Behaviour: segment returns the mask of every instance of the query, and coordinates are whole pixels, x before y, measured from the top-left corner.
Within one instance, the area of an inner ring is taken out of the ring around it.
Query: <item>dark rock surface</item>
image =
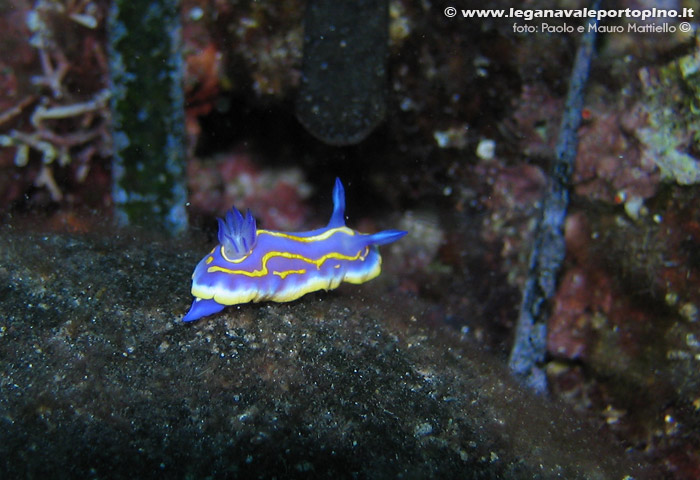
[[[476,345],[421,322],[426,306],[408,297],[389,293],[390,274],[363,286],[346,286],[335,292],[308,295],[290,304],[255,304],[227,308],[222,314],[187,325],[179,321],[189,305],[189,277],[204,247],[118,232],[102,236],[33,233],[2,225],[0,237],[0,478],[332,478],[614,478],[644,478],[623,450],[544,399],[531,397],[515,388],[505,373],[503,361],[478,352]]]

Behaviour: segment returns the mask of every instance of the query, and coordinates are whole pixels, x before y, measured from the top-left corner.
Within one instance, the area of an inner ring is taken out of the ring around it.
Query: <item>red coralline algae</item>
[[[524,155],[536,157],[548,157],[553,154],[554,144],[558,131],[563,102],[560,98],[554,96],[547,86],[539,84],[529,84],[523,86],[521,94],[517,100],[511,122],[516,130],[519,141],[520,150]]]
[[[198,117],[210,113],[213,109],[216,98],[220,92],[221,60],[222,56],[213,43],[196,50],[186,57],[185,87],[186,105],[186,125],[190,146],[194,146],[201,131]]]
[[[612,355],[617,355],[621,364],[638,355],[651,331],[658,327],[654,314],[641,306],[624,290],[616,277],[613,265],[604,255],[605,249],[595,240],[587,218],[581,212],[575,212],[567,219],[565,237],[570,265],[563,275],[555,297],[548,329],[548,349],[553,356],[566,359],[583,359],[595,363]]]
[[[634,119],[634,112],[630,112],[626,117],[621,117],[620,113],[602,107],[592,110],[591,120],[580,129],[580,142],[573,180],[576,194],[610,203],[621,203],[630,198],[648,199],[656,193],[660,178],[658,170],[654,164],[641,155],[637,141],[628,129],[640,119]]]
[[[311,195],[311,188],[305,181],[299,168],[270,169],[262,169],[254,164],[250,154],[244,151],[239,151],[217,156],[209,160],[192,159],[188,164],[187,173],[190,191],[190,203],[195,210],[212,215],[221,215],[232,206],[253,211],[260,225],[270,229],[289,230],[297,229],[307,220],[310,211],[305,201]]]
[[[585,273],[580,269],[570,269],[565,274],[553,303],[554,307],[549,321],[547,342],[550,353],[556,357],[570,359],[579,359],[588,354],[591,329],[591,317],[593,313],[590,309],[592,301],[593,292],[591,283]]]
[[[523,285],[528,262],[528,247],[534,227],[534,219],[538,213],[538,204],[544,191],[546,180],[545,175],[539,167],[527,164],[521,164],[511,167],[503,165],[501,160],[480,163],[476,170],[492,185],[490,193],[483,203],[491,213],[484,218],[482,236],[486,242],[500,242],[502,246],[501,253],[503,270],[507,272],[510,285]]]
[[[302,54],[302,25],[303,5],[297,1],[285,2],[257,2],[238,4],[215,0],[185,0],[182,8],[185,13],[183,32],[186,48],[191,57],[196,57],[202,52],[208,54],[215,50],[221,74],[212,75],[213,71],[203,72],[188,72],[201,80],[207,77],[214,80],[222,90],[239,87],[232,82],[250,82],[253,90],[259,96],[284,97],[298,84],[300,62]]]

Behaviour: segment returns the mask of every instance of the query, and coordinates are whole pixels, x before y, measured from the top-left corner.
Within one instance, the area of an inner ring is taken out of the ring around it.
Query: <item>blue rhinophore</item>
[[[347,227],[344,220],[345,198],[342,182],[336,178],[333,194],[334,210],[327,226],[313,231],[293,233],[256,229],[255,221],[249,211],[244,216],[234,208],[227,212],[225,220],[219,219],[219,244],[199,262],[194,271],[191,291],[195,299],[183,321],[188,322],[219,312],[226,306],[250,302],[269,301],[284,302],[291,301],[313,291],[335,289],[342,282],[361,284],[374,278],[381,273],[381,257],[377,246],[395,242],[408,232],[397,230],[388,230],[372,234],[363,234]]]

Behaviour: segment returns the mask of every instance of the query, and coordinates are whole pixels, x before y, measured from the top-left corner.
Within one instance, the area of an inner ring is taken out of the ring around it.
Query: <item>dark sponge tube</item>
[[[383,119],[386,109],[388,30],[388,0],[309,0],[305,16],[304,51],[301,82],[296,105],[296,117],[312,135],[329,145],[350,145],[358,143],[368,136]]]

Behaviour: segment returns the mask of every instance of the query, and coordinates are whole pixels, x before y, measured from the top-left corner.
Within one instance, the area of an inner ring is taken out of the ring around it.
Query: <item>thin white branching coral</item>
[[[82,0],[37,0],[25,14],[26,25],[30,35],[26,40],[37,53],[37,72],[30,79],[33,92],[24,92],[9,109],[0,112],[0,148],[15,148],[14,164],[23,168],[36,158],[40,163],[40,168],[34,180],[35,186],[47,188],[53,201],[61,201],[63,194],[54,177],[54,167],[72,164],[76,181],[81,182],[87,177],[92,159],[96,156],[108,157],[111,152],[111,137],[109,131],[109,92],[107,88],[107,64],[102,44],[96,31],[102,26],[104,14],[94,2]],[[95,65],[97,82],[67,81],[72,71],[74,77],[81,77],[77,71],[87,65]],[[79,40],[79,46],[69,48],[65,39],[67,34]]]

